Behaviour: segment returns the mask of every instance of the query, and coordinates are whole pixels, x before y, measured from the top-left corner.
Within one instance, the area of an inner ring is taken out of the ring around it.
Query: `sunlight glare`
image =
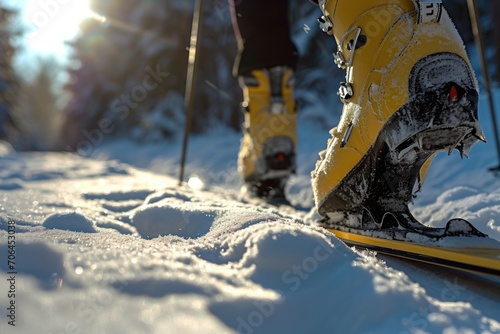
[[[25,12],[29,30],[27,43],[32,50],[36,52],[51,53],[57,52],[64,47],[64,42],[70,40],[76,36],[79,30],[79,25],[85,19],[96,15],[90,10],[88,0],[50,0],[46,1],[36,0],[28,0],[26,5]]]
[[[189,178],[188,182],[188,186],[193,189],[198,190],[200,190],[204,188],[204,183],[200,178],[196,176],[193,176]]]

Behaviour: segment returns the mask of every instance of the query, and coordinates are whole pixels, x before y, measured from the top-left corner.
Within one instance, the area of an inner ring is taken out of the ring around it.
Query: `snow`
[[[1,157],[5,156],[14,152],[14,150],[10,144],[9,143],[2,140],[0,140],[0,157]]]
[[[209,134],[191,137],[186,176],[197,176],[196,189],[176,185],[181,141],[143,145],[124,140],[93,147],[93,158],[85,158],[70,154],[5,152],[0,155],[0,279],[0,333],[277,333],[448,333],[500,333],[499,290],[500,279],[464,273],[382,256],[348,247],[327,231],[311,224],[315,218],[308,176],[329,136],[327,129],[315,123],[300,122],[299,171],[288,187],[289,196],[298,209],[266,207],[240,201],[236,160],[241,134],[218,128]],[[464,217],[493,239],[500,240],[500,192],[497,179],[485,170],[497,162],[492,145],[478,144],[472,151],[470,160],[461,161],[456,154],[439,156],[431,170],[427,182],[412,209],[417,218],[433,226],[442,226],[453,217]],[[12,227],[15,220],[16,255],[15,264],[15,299],[7,296],[12,284],[8,266],[7,239]],[[7,308],[12,299],[16,304],[16,328],[10,327]],[[481,114],[488,136],[488,118]]]
[[[94,222],[88,219],[84,216],[80,214],[73,212],[74,213],[58,213],[50,215],[42,224],[45,228],[50,229],[58,229],[86,233],[93,233],[97,232],[94,225]]]

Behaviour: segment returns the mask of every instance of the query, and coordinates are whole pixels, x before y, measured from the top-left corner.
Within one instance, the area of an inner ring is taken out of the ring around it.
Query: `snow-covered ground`
[[[239,182],[235,167],[240,135],[220,128],[209,134],[191,138],[187,177],[196,175],[205,183],[202,190],[176,184],[180,152],[179,142],[142,146],[125,141],[113,142],[94,147],[91,158],[55,153],[14,153],[0,145],[0,333],[368,333],[500,333],[500,280],[412,263],[348,248],[331,234],[305,219],[308,210],[262,207],[238,201]],[[457,154],[438,158],[413,209],[418,218],[435,226],[441,226],[454,215],[469,219],[482,231],[500,241],[500,193],[497,180],[486,170],[497,163],[493,144],[477,144],[469,161],[460,161]],[[309,174],[328,137],[328,129],[314,124],[300,123],[299,172],[288,189],[292,202],[302,208],[310,208],[313,202],[309,184]],[[7,241],[15,238],[15,253],[9,264]],[[482,115],[487,135],[490,131],[486,115]],[[15,315],[15,327],[9,326],[9,315]]]

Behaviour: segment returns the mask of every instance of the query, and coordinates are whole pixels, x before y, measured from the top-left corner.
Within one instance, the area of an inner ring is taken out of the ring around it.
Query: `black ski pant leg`
[[[236,75],[243,75],[255,69],[268,68],[276,66],[287,66],[294,69],[297,62],[297,50],[291,38],[288,16],[289,0],[229,0],[229,5],[231,9],[233,24],[239,47],[239,51],[234,70]]]

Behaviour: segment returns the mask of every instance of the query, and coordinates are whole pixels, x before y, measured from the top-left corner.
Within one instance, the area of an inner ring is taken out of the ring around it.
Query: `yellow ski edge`
[[[347,244],[375,250],[384,253],[400,257],[407,258],[452,268],[480,273],[488,274],[500,277],[500,250],[496,249],[480,249],[472,248],[458,249],[444,248],[394,240],[390,240],[367,236],[341,231],[331,228],[326,228]]]

